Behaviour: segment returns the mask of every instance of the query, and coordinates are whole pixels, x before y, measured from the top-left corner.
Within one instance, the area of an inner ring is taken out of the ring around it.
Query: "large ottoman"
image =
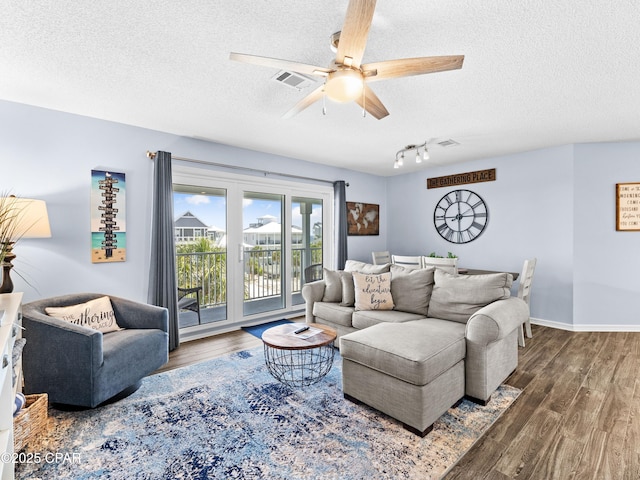
[[[395,324],[382,323],[343,336],[340,340],[340,351],[343,358],[343,390],[345,398],[362,402],[402,422],[405,428],[423,437],[431,431],[434,422],[452,406],[461,400],[465,392],[465,377],[464,360],[466,348],[465,325],[439,319],[423,319]]]

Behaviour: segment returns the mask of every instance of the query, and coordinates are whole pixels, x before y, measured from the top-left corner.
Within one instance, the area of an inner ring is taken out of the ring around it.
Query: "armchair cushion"
[[[103,296],[81,304],[62,307],[45,307],[45,311],[48,315],[73,324],[85,326],[104,333],[120,330],[121,328],[118,324],[112,306],[111,302],[108,296]]]

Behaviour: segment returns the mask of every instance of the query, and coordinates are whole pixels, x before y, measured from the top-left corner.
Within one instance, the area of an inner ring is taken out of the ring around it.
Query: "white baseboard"
[[[542,319],[535,318],[531,317],[531,323],[537,325],[570,331],[579,332],[640,332],[640,325],[618,325],[606,324],[602,325],[592,324],[569,324]]]

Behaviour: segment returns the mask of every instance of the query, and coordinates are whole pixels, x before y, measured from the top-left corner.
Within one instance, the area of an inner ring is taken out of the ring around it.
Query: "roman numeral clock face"
[[[439,234],[446,240],[452,243],[461,244],[470,242],[477,238],[484,230],[488,221],[488,210],[486,205],[482,198],[473,192],[468,190],[455,190],[443,196],[436,206],[434,212],[434,224]]]

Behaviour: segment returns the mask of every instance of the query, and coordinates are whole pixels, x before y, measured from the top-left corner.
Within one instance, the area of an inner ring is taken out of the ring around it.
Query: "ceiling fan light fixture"
[[[430,158],[427,147],[425,146],[423,154],[423,160],[427,161],[427,160],[431,159]]]
[[[331,100],[342,103],[355,100],[361,96],[364,88],[364,82],[362,74],[358,70],[347,68],[343,68],[329,73],[325,86],[325,93]]]
[[[416,150],[415,162],[418,164],[422,162],[422,159],[418,150]]]

